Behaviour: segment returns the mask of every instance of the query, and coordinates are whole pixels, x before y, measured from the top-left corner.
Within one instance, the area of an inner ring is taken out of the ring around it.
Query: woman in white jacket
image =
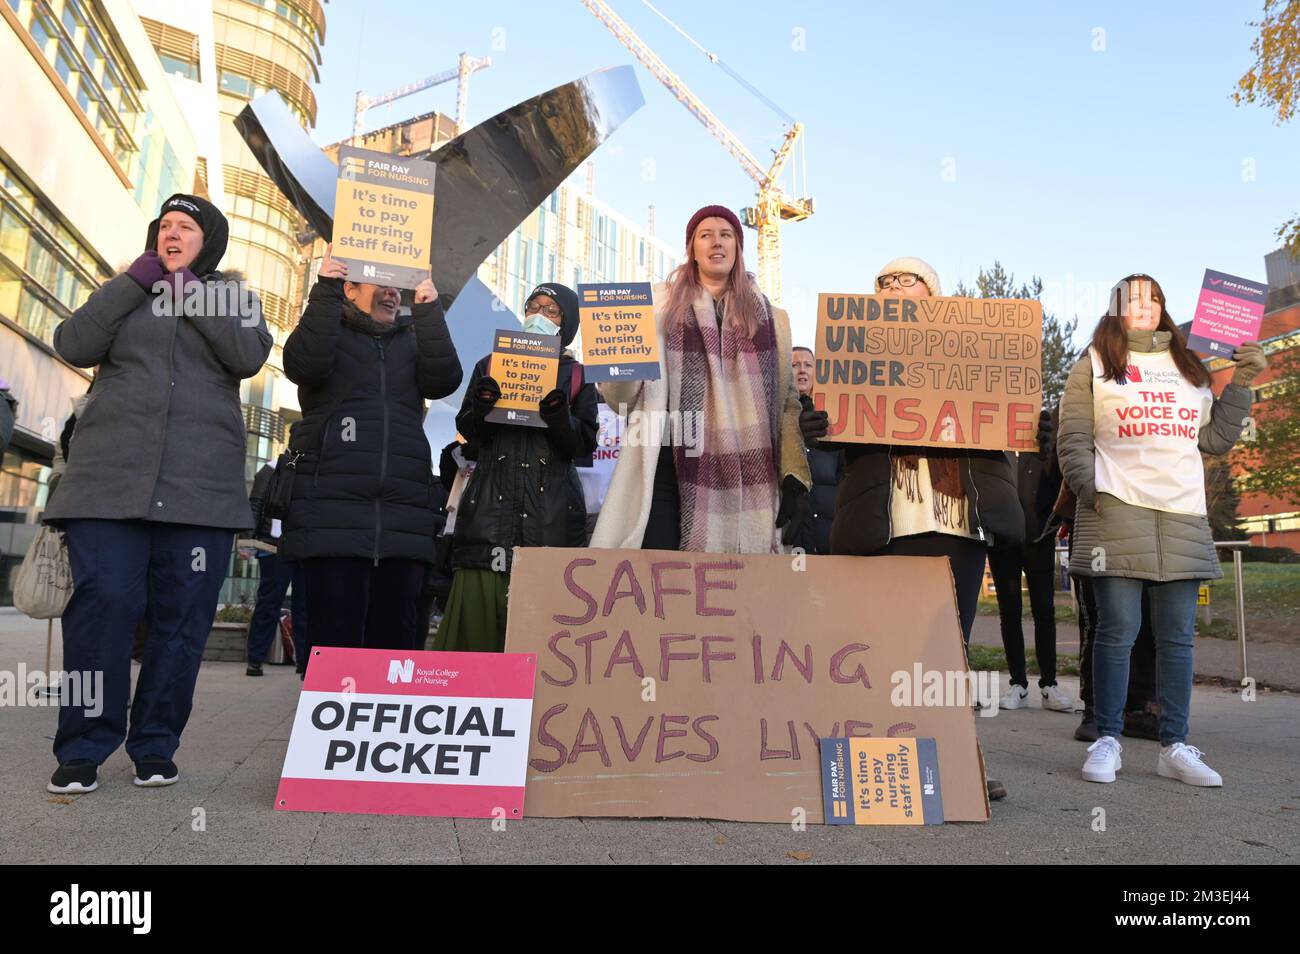
[[[661,372],[658,380],[602,384],[602,396],[625,421],[622,449],[592,539],[591,546],[739,553],[779,552],[783,527],[792,533],[800,523],[810,478],[799,427],[800,403],[793,379],[788,316],[765,298],[743,266],[743,234],[735,214],[721,206],[706,206],[694,214],[687,227],[685,259],[666,284],[655,287],[654,303]]]

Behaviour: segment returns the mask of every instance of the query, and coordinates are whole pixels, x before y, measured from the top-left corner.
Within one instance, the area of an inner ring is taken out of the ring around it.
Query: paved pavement
[[[262,680],[244,677],[242,663],[205,663],[191,721],[177,759],[183,778],[170,789],[136,789],[131,783],[131,765],[120,749],[102,768],[100,790],[78,797],[51,796],[43,788],[54,766],[49,745],[56,717],[53,709],[21,707],[0,709],[0,863],[479,863],[483,862],[606,863],[665,862],[700,863],[934,862],[945,863],[1294,863],[1300,859],[1300,695],[1263,691],[1252,703],[1221,687],[1197,687],[1193,703],[1193,739],[1227,780],[1222,790],[1196,789],[1155,776],[1156,743],[1125,739],[1124,770],[1115,786],[1088,784],[1078,778],[1085,747],[1071,738],[1078,717],[1031,708],[975,719],[990,773],[1005,781],[1011,796],[994,806],[991,823],[903,829],[810,827],[797,833],[787,825],[688,820],[524,819],[493,832],[489,821],[286,813],[271,809],[300,684],[290,669],[270,666]],[[0,609],[0,672],[44,665],[45,625]],[[1097,808],[1104,809],[1105,831],[1093,831]]]

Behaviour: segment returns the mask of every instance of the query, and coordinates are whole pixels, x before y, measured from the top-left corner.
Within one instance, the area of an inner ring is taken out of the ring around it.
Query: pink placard
[[[534,654],[410,652],[319,647],[312,652],[276,796],[276,810],[518,819],[522,816],[536,659]]]

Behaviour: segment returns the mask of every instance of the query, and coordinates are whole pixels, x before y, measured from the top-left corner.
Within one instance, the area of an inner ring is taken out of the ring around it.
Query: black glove
[[[441,450],[439,462],[439,480],[446,490],[450,491],[459,468],[452,454],[459,445],[457,441],[453,441]]]
[[[1038,452],[1039,459],[1046,460],[1050,458],[1055,438],[1055,428],[1050,410],[1044,408],[1040,413],[1037,432]]]
[[[786,475],[781,486],[780,502],[775,524],[776,528],[783,528],[781,539],[782,545],[789,545],[804,522],[808,506],[808,489],[794,475]]]
[[[500,387],[492,376],[484,376],[477,383],[473,397],[474,412],[480,421],[491,411],[501,396]]]
[[[539,411],[544,418],[551,418],[557,415],[563,414],[567,415],[569,406],[568,396],[566,392],[557,388],[547,393],[539,403]]]
[[[807,394],[800,397],[801,410],[799,421],[800,430],[806,447],[815,448],[819,439],[825,437],[829,430],[829,418],[827,412],[816,410],[812,398]]]

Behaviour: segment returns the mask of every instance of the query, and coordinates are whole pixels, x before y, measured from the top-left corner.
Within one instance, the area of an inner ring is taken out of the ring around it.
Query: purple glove
[[[160,257],[154,249],[143,252],[131,265],[126,272],[146,293],[152,293],[153,284],[165,277],[167,273]]]

